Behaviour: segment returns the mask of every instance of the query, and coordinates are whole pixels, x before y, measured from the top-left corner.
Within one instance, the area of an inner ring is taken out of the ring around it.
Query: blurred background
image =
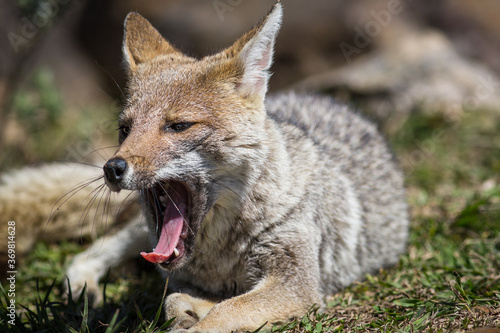
[[[272,0],[44,0],[0,0],[0,170],[53,160],[76,161],[88,158],[94,149],[114,145],[117,137],[115,120],[124,98],[126,83],[122,64],[121,47],[123,20],[128,12],[137,11],[150,20],[168,40],[189,55],[201,57],[226,47],[261,18],[274,5]],[[500,109],[499,93],[500,87],[500,2],[496,0],[470,1],[466,0],[413,1],[409,0],[284,0],[284,24],[278,39],[270,88],[271,92],[290,89],[331,94],[340,100],[350,103],[377,121],[388,136],[397,133],[411,114],[417,112],[438,114],[446,121],[461,120],[470,108]]]

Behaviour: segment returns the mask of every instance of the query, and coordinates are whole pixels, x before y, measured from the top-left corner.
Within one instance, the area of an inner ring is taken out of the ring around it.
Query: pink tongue
[[[176,186],[169,193],[171,198],[166,207],[160,238],[156,247],[152,253],[141,252],[141,255],[147,260],[153,263],[162,263],[168,260],[172,255],[179,241],[179,238],[183,228],[184,220],[183,216],[186,216],[186,205],[182,195],[178,192],[185,193],[185,188],[180,189],[181,186]]]

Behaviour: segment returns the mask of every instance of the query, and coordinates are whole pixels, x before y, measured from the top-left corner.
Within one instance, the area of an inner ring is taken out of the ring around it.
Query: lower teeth
[[[174,248],[174,253],[175,257],[178,257],[179,255],[180,254],[178,249],[176,248]]]

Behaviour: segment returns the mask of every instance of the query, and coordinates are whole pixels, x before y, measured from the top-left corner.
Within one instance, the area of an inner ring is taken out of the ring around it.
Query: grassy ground
[[[322,313],[313,308],[308,315],[294,322],[275,327],[272,331],[307,332],[351,332],[355,331],[406,332],[465,332],[480,327],[500,327],[500,115],[484,110],[469,110],[452,117],[448,117],[420,112],[408,118],[399,130],[389,136],[394,149],[407,175],[408,198],[412,216],[411,234],[407,254],[403,256],[397,266],[380,272],[327,299],[328,306]],[[16,325],[8,327],[6,322],[8,299],[5,291],[0,291],[0,332],[7,328],[11,332],[167,332],[161,307],[164,284],[151,266],[141,262],[122,268],[110,272],[104,290],[104,305],[92,310],[83,296],[78,302],[64,302],[62,283],[67,258],[81,250],[82,246],[67,242],[60,244],[38,244],[18,270],[16,297],[17,303]]]

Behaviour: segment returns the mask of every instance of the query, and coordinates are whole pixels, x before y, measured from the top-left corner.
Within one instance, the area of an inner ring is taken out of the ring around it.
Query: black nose
[[[126,161],[120,158],[113,158],[106,163],[103,168],[106,178],[109,182],[116,185],[117,184],[123,180],[124,174],[127,169],[127,165]]]

